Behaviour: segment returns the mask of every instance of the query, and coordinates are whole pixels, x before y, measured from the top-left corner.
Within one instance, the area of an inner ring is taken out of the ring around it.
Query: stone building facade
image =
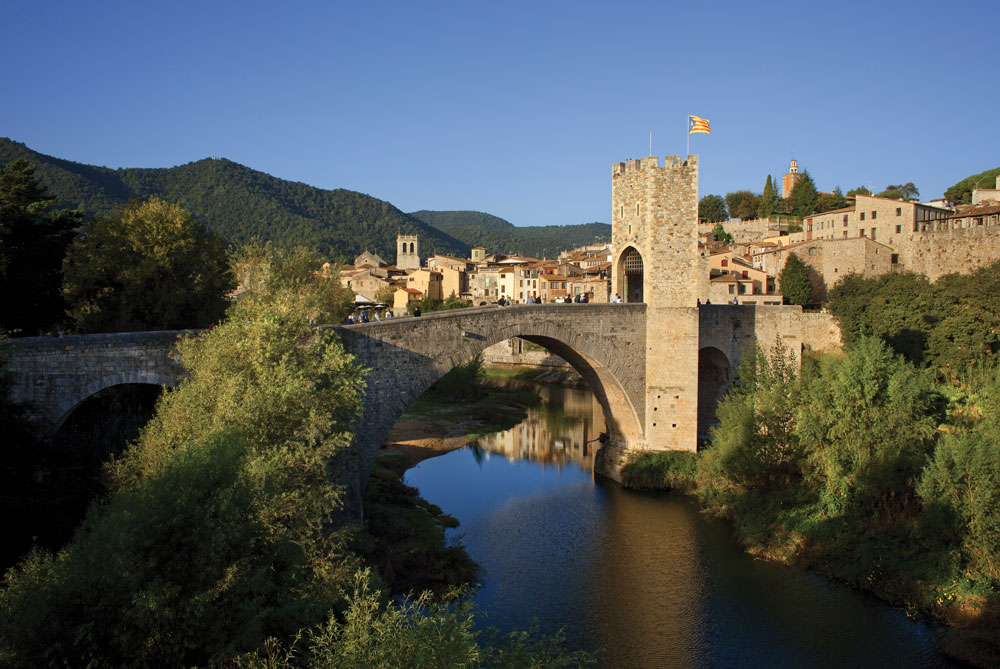
[[[417,235],[397,235],[397,255],[396,266],[400,269],[417,269],[421,267],[419,252],[419,240]]]

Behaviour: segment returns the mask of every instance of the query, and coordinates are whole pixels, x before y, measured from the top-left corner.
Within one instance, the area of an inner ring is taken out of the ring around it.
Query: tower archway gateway
[[[617,292],[621,295],[624,302],[635,303],[644,302],[643,285],[643,261],[641,253],[630,245],[620,254],[618,262],[618,274],[620,285],[616,285]]]

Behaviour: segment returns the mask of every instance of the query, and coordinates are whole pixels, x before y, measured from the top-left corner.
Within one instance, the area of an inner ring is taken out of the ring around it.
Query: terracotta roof
[[[824,215],[833,214],[851,213],[855,211],[857,207],[845,207],[837,209],[821,212],[812,215],[811,217],[824,216]]]
[[[948,218],[963,218],[973,216],[979,216],[1000,213],[1000,202],[995,202],[994,201],[972,205],[961,205],[956,212]]]

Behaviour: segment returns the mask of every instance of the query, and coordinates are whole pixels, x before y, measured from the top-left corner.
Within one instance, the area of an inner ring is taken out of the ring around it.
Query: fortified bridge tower
[[[613,164],[612,173],[612,290],[626,302],[646,303],[646,340],[644,430],[645,442],[641,447],[648,450],[696,450],[698,441],[699,335],[700,322],[698,298],[707,292],[707,261],[698,248],[698,156],[690,156],[683,162],[679,156],[667,156],[662,167],[657,156]],[[626,453],[608,453],[611,468],[623,464]]]

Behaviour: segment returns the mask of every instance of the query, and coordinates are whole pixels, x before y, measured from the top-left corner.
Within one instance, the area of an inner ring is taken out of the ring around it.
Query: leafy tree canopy
[[[724,199],[718,195],[709,194],[702,197],[699,202],[699,219],[703,221],[712,223],[727,220],[727,211]]]
[[[878,197],[907,200],[913,200],[919,198],[919,190],[911,181],[905,184],[890,185],[883,191],[878,193]]]
[[[856,195],[863,195],[868,196],[872,195],[871,190],[864,186],[859,186],[859,187],[852,189],[847,192],[847,197],[853,197]]]
[[[732,235],[726,232],[721,222],[716,224],[713,230],[713,235],[716,241],[724,242],[728,243],[732,243],[733,239]]]
[[[809,276],[809,268],[796,254],[790,253],[778,277],[779,288],[789,304],[805,306],[813,303],[812,286]]]
[[[760,204],[761,196],[753,193],[748,190],[741,190],[729,193],[725,197],[728,212],[731,217],[743,220],[749,220],[755,218]]]
[[[831,193],[820,193],[817,198],[816,213],[820,213],[843,208],[849,205],[847,198],[843,194],[839,186]]]
[[[1000,166],[969,176],[948,188],[944,194],[945,199],[952,202],[956,202],[971,203],[971,194],[973,189],[978,188],[983,188],[988,189],[996,187],[996,177],[1000,175]]]
[[[67,312],[77,330],[83,332],[105,332],[206,327],[223,316],[226,304],[225,294],[234,287],[224,248],[218,238],[202,229],[183,208],[153,197],[144,202],[132,201],[113,217],[95,219],[86,223],[79,238],[70,246],[64,265],[64,294],[68,307]]]
[[[5,665],[184,666],[225,664],[238,654],[260,648],[268,634],[288,640],[304,627],[321,623],[337,603],[357,564],[345,551],[343,534],[329,525],[330,512],[342,505],[342,493],[329,474],[345,471],[337,459],[347,447],[358,411],[364,375],[345,352],[333,330],[309,326],[310,318],[340,319],[339,283],[316,277],[314,256],[250,253],[239,258],[244,274],[257,279],[218,328],[181,342],[178,351],[190,375],[176,390],[166,393],[138,441],[108,468],[110,499],[94,507],[70,544],[57,555],[35,554],[9,576],[0,594],[0,657]]]

